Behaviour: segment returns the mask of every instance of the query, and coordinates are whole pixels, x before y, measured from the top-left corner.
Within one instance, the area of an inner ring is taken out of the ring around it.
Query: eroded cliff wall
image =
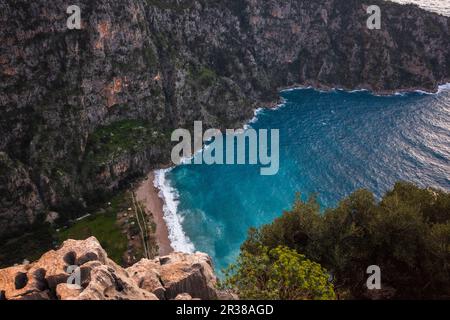
[[[343,0],[244,0],[240,1],[218,0],[166,0],[76,1],[81,8],[82,30],[68,30],[66,8],[74,2],[65,0],[44,1],[0,0],[0,103],[1,107],[0,130],[0,237],[10,236],[41,220],[48,210],[80,213],[88,202],[142,174],[160,163],[167,163],[170,153],[169,133],[174,128],[191,126],[194,120],[202,120],[206,125],[222,128],[239,126],[252,115],[253,108],[276,101],[278,88],[299,84],[329,87],[364,88],[381,91],[417,88],[432,90],[450,78],[450,18],[426,12],[413,6],[402,6],[381,1]],[[369,30],[366,26],[368,5],[377,4],[382,8],[382,30]]]

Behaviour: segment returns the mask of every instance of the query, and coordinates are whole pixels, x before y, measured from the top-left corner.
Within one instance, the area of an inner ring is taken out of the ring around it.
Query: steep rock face
[[[189,128],[194,120],[202,120],[206,126],[224,128],[239,126],[252,115],[252,109],[258,105],[266,105],[276,100],[278,88],[299,84],[326,87],[366,88],[382,92],[403,89],[419,88],[433,90],[438,83],[447,81],[450,76],[450,18],[426,12],[413,6],[402,6],[377,0],[366,1],[356,0],[287,1],[275,0],[158,1],[154,0],[92,1],[80,0],[82,30],[68,30],[66,8],[73,3],[62,0],[49,1],[2,0],[0,5],[0,103],[2,110],[0,121],[0,237],[8,237],[37,221],[48,210],[58,211],[63,217],[72,209],[80,213],[86,203],[127,183],[160,163],[167,163],[170,156],[169,134],[173,128],[184,127]],[[377,3],[382,9],[382,30],[368,30],[366,7]]]
[[[157,73],[157,68],[144,59],[145,48],[151,45],[144,10],[140,1],[101,1],[97,2],[81,1],[82,13],[82,30],[68,30],[66,26],[68,1],[59,1],[50,2],[46,1],[1,1],[0,38],[3,43],[0,56],[1,70],[0,104],[2,108],[0,131],[3,137],[0,148],[7,156],[0,158],[0,167],[8,167],[0,172],[1,181],[11,181],[12,186],[1,196],[0,237],[27,225],[33,220],[28,212],[32,210],[34,217],[42,210],[53,208],[57,211],[76,206],[83,206],[85,195],[96,189],[108,190],[116,187],[124,178],[142,173],[149,169],[152,163],[161,162],[162,146],[156,143],[147,145],[143,150],[120,150],[103,161],[97,161],[96,150],[88,143],[96,129],[124,119],[137,119],[147,121],[157,130],[164,125],[165,111],[165,98],[162,92],[162,84],[154,79]],[[8,170],[10,161],[15,163],[16,170]]]
[[[0,299],[17,300],[53,299],[66,300],[116,300],[120,299],[139,300],[176,299],[179,295],[184,298],[205,299],[230,298],[231,294],[225,297],[223,292],[217,292],[215,288],[216,280],[210,259],[206,254],[200,253],[193,254],[173,253],[169,256],[148,260],[144,259],[127,269],[123,269],[108,258],[106,253],[95,238],[93,237],[83,241],[68,240],[57,251],[50,251],[45,254],[36,262],[31,264],[16,266],[0,270]],[[75,285],[69,278],[71,274],[68,266],[79,266],[81,285]]]

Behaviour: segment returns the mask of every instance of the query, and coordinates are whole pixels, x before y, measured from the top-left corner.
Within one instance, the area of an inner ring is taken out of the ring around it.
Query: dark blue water
[[[335,91],[326,93],[308,89],[282,92],[285,105],[276,110],[263,110],[251,126],[255,128],[280,129],[280,170],[276,176],[260,176],[259,166],[239,165],[182,165],[167,173],[165,183],[173,186],[177,191],[178,208],[172,205],[172,210],[176,210],[185,235],[173,234],[178,240],[177,250],[192,249],[192,243],[196,250],[208,252],[213,258],[218,270],[234,260],[249,228],[270,222],[291,206],[297,192],[301,192],[305,197],[316,192],[323,207],[334,207],[339,200],[359,188],[369,188],[379,197],[398,180],[410,181],[422,186],[429,186],[450,190],[450,90],[446,89],[435,95],[415,93],[385,97],[375,96],[367,92],[351,92]]]

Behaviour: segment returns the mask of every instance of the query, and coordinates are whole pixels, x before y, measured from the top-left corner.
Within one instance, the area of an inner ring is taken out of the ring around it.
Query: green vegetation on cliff
[[[190,67],[188,70],[188,82],[196,89],[207,88],[213,85],[219,78],[217,74],[214,70],[204,66],[200,67]]]
[[[341,201],[337,207],[321,212],[319,204],[314,197],[305,202],[299,196],[291,211],[286,212],[272,223],[257,229],[250,230],[248,239],[241,248],[241,255],[234,273],[227,281],[240,292],[243,283],[251,283],[250,287],[243,290],[254,290],[254,273],[248,272],[248,265],[252,263],[258,271],[262,268],[255,261],[264,258],[264,254],[281,246],[289,248],[326,268],[333,276],[333,283],[339,298],[371,298],[372,293],[384,298],[405,299],[448,299],[450,295],[450,193],[431,189],[421,189],[409,183],[399,183],[378,202],[372,193],[366,190],[359,190]],[[367,276],[366,271],[370,265],[378,265],[381,269],[382,290],[375,293],[367,290],[366,285]],[[288,267],[283,276],[288,276],[291,271]],[[266,278],[265,283],[278,279]],[[273,262],[264,262],[271,268]],[[265,247],[263,256],[260,249]]]
[[[115,134],[118,120],[152,122],[173,128],[181,127],[200,119],[209,127],[230,128],[239,127],[250,117],[256,105],[268,105],[277,99],[278,88],[301,84],[317,84],[324,87],[369,88],[379,92],[416,88],[435,90],[438,83],[447,82],[450,68],[449,19],[411,6],[406,7],[378,0],[370,4],[383,4],[383,33],[366,29],[367,14],[358,0],[283,1],[169,0],[78,1],[85,13],[83,30],[55,30],[55,26],[64,26],[68,17],[60,12],[64,1],[42,3],[42,10],[32,10],[16,1],[5,1],[0,34],[9,41],[2,54],[2,63],[4,74],[0,99],[3,103],[1,134],[2,138],[1,150],[18,170],[0,170],[5,182],[0,197],[0,236],[10,238],[28,228],[42,210],[52,209],[63,215],[68,208],[75,207],[77,213],[91,191],[108,192],[119,184],[124,185],[143,172],[167,159],[169,144],[145,147],[145,151],[137,154],[132,151],[143,146],[134,142],[135,135],[149,138],[150,129],[119,133],[119,141],[109,133]],[[40,22],[36,32],[30,32],[30,21]]]
[[[103,164],[124,155],[140,152],[155,145],[162,146],[168,143],[167,136],[162,133],[154,126],[147,122],[139,120],[122,120],[99,128],[90,136],[88,146],[87,155],[86,159],[88,163]]]

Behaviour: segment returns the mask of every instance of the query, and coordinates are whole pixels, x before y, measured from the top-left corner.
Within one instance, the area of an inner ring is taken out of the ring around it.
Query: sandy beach
[[[155,177],[153,172],[150,172],[146,179],[142,182],[136,190],[136,195],[137,201],[141,202],[145,206],[146,214],[151,214],[156,225],[156,236],[159,248],[159,255],[162,256],[166,255],[174,251],[172,247],[169,239],[167,226],[164,219],[163,206],[164,204],[162,199],[158,195],[159,191],[154,185],[154,179]]]

